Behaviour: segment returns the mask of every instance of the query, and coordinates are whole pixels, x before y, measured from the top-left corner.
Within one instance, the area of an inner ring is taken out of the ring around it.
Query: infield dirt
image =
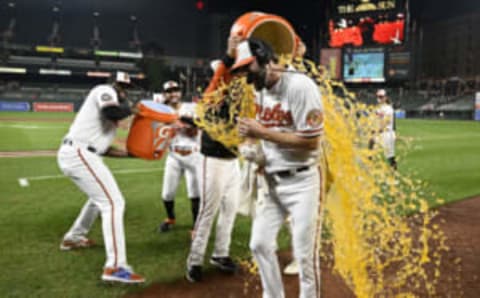
[[[449,251],[444,254],[441,266],[441,274],[437,288],[435,297],[480,298],[480,197],[467,199],[440,207],[439,213],[434,222],[440,225],[448,238]],[[204,275],[204,282],[192,284],[185,280],[169,283],[155,283],[141,292],[127,295],[131,298],[163,297],[174,298],[214,298],[261,297],[261,284],[258,276],[254,276],[245,272],[241,272],[234,276],[225,275],[214,271],[207,271]],[[322,283],[321,298],[349,298],[355,296],[341,277],[333,271],[331,266],[322,265]],[[283,276],[286,297],[298,297],[298,276]],[[283,268],[291,259],[291,252],[281,252],[278,257]],[[428,297],[427,293],[415,292],[418,297]]]

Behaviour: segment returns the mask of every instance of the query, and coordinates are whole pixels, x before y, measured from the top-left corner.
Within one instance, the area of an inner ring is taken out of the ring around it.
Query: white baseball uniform
[[[200,162],[200,155],[199,151],[200,145],[200,134],[197,128],[191,127],[186,127],[176,131],[175,137],[171,141],[169,149],[169,153],[166,161],[162,192],[162,198],[166,201],[173,201],[175,197],[178,186],[181,176],[185,173],[188,197],[191,198],[199,198],[199,187],[197,177],[197,169]],[[191,103],[182,103],[178,112],[180,116],[194,117],[195,104]]]
[[[285,297],[279,265],[275,252],[277,248],[276,241],[278,231],[289,214],[292,221],[292,239],[294,256],[299,265],[300,291],[300,297],[305,298],[320,297],[320,275],[319,258],[317,246],[321,227],[319,214],[320,192],[320,175],[317,163],[319,151],[315,150],[294,149],[282,147],[269,141],[262,140],[262,145],[266,160],[265,175],[268,185],[268,190],[265,194],[263,204],[259,206],[253,224],[250,245],[253,254],[259,266],[264,298],[281,298]],[[323,134],[323,106],[318,88],[314,82],[305,75],[296,73],[283,73],[279,81],[269,90],[264,89],[257,95],[257,120],[264,126],[277,131],[293,133],[303,137],[315,137]]]
[[[231,233],[233,228],[238,202],[238,196],[240,189],[240,170],[238,159],[214,158],[216,157],[206,156],[202,154],[199,170],[201,197],[201,205],[197,221],[194,230],[195,232],[187,262],[187,267],[203,264],[205,253],[213,222],[218,210],[218,217],[216,227],[216,236],[212,257],[228,257],[231,239]]]
[[[113,268],[121,267],[128,268],[125,243],[123,219],[125,204],[123,196],[112,174],[103,161],[100,155],[107,151],[116,135],[117,123],[101,116],[101,108],[111,105],[119,105],[117,94],[113,87],[109,85],[100,85],[95,87],[90,91],[63,141],[57,156],[58,165],[65,175],[71,178],[74,183],[87,195],[88,199],[73,225],[65,235],[63,240],[74,240],[84,238],[89,231],[99,213],[102,218],[102,228],[107,259],[104,267]]]
[[[394,111],[392,106],[386,103],[380,105],[376,112],[377,115],[382,123],[386,123],[386,125],[381,132],[379,138],[378,143],[382,144],[384,151],[385,156],[387,159],[395,156],[395,143],[396,135],[394,129]]]

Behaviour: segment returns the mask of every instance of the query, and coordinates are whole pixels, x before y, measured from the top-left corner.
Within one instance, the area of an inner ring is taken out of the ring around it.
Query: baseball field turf
[[[0,158],[1,177],[0,214],[0,297],[118,297],[125,293],[139,291],[138,287],[113,287],[102,284],[99,279],[105,256],[99,222],[95,224],[91,237],[101,244],[89,250],[62,253],[59,249],[60,240],[73,221],[85,201],[85,197],[72,182],[61,175],[54,156],[36,157],[34,152],[31,157],[11,158]],[[115,176],[127,202],[125,221],[127,252],[130,264],[148,279],[148,283],[155,282],[168,282],[183,278],[185,262],[189,247],[190,209],[183,183],[179,191],[176,202],[178,225],[171,233],[159,234],[155,230],[165,216],[160,198],[162,177],[163,161],[152,162],[135,159],[105,159]],[[426,189],[449,202],[480,194],[480,166],[480,122],[403,120],[397,123],[399,139],[397,143],[400,170],[428,183]],[[73,117],[73,114],[27,113],[0,113],[0,151],[56,150]],[[237,258],[249,256],[248,245],[250,220],[238,216],[231,247],[233,256]],[[280,248],[288,247],[287,233],[281,233]],[[18,181],[23,178],[29,185],[22,188]]]

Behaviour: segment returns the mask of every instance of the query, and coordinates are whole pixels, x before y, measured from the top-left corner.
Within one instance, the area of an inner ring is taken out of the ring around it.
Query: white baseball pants
[[[319,170],[312,166],[309,170],[297,173],[291,176],[283,178],[273,175],[266,175],[269,190],[265,194],[263,204],[259,205],[253,223],[250,247],[259,267],[260,274],[263,290],[263,298],[285,298],[281,274],[276,253],[277,247],[277,235],[287,216],[291,216],[292,240],[294,256],[299,265],[300,293],[300,298],[309,298],[320,297],[320,272],[318,248],[321,229],[321,219],[319,215],[320,199],[320,181]]]
[[[380,142],[383,146],[385,156],[387,159],[390,158],[395,157],[395,142],[396,138],[395,131],[389,130],[391,131],[385,131],[381,133],[380,138]]]
[[[213,257],[224,257],[229,256],[229,250],[231,238],[231,234],[235,220],[238,201],[238,196],[240,188],[240,173],[238,159],[224,159],[208,157],[202,155],[199,171],[201,206],[194,230],[194,235],[189,256],[187,262],[187,266],[202,265],[204,260],[205,253],[214,218],[218,210],[218,216],[216,228],[216,234]]]
[[[76,237],[84,237],[89,231],[99,212],[102,218],[102,228],[107,259],[104,267],[128,267],[127,263],[123,220],[125,205],[124,199],[113,176],[110,171],[104,163],[101,157],[83,148],[70,145],[62,145],[57,156],[57,160],[60,168],[66,176],[70,177],[75,184],[88,196],[88,200],[85,204],[73,225],[63,238],[66,240],[75,240]]]
[[[186,156],[182,156],[174,152],[170,152],[167,157],[162,189],[162,199],[165,201],[173,201],[175,198],[178,186],[182,175],[185,174],[188,197],[191,198],[195,198],[199,197],[199,187],[197,169],[202,157],[199,152],[194,152]]]

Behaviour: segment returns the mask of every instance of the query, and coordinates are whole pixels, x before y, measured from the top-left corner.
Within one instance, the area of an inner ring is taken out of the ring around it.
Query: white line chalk
[[[40,176],[22,177],[18,178],[19,185],[22,187],[27,187],[30,185],[29,181],[35,181],[53,179],[60,179],[67,178],[66,176],[62,175],[46,175],[44,176]],[[162,170],[164,169],[146,168],[142,168],[144,169],[128,169],[112,171],[113,174],[122,174],[139,173],[160,172],[164,171]]]

